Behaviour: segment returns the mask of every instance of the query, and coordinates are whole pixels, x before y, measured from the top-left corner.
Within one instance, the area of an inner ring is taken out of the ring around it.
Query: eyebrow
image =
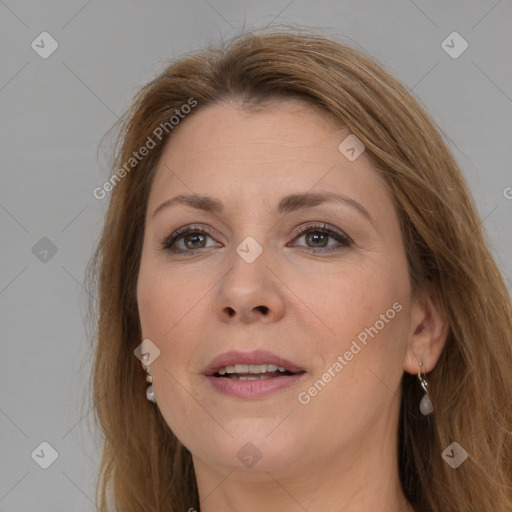
[[[281,214],[285,214],[293,211],[315,207],[323,203],[340,203],[352,207],[373,224],[373,220],[367,210],[358,202],[348,197],[330,192],[323,192],[319,193],[314,193],[292,194],[284,197],[280,200],[276,211]],[[161,203],[154,211],[153,218],[160,211],[167,207],[175,206],[180,204],[204,211],[221,214],[224,209],[222,202],[215,198],[209,196],[197,195],[179,195]]]

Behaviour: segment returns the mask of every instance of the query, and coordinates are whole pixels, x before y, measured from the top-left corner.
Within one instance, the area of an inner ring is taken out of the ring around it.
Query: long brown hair
[[[242,35],[222,46],[194,52],[173,63],[138,93],[121,126],[113,171],[118,171],[111,193],[102,236],[88,270],[91,285],[95,285],[98,302],[95,360],[92,375],[94,407],[104,438],[97,497],[99,507],[105,512],[111,504],[117,510],[164,512],[200,508],[191,455],[170,430],[158,409],[145,398],[145,374],[133,353],[142,340],[135,293],[150,186],[164,145],[179,125],[170,127],[169,119],[186,104],[198,103],[180,123],[206,106],[229,98],[250,109],[274,98],[298,98],[323,109],[365,144],[366,153],[384,178],[399,213],[413,291],[429,289],[449,318],[450,326],[446,346],[434,370],[428,375],[430,395],[436,412],[424,418],[417,409],[422,393],[415,377],[404,372],[399,433],[399,468],[404,494],[418,511],[448,512],[477,511],[511,512],[512,508],[512,329],[510,297],[490,252],[472,196],[451,153],[434,123],[407,90],[392,76],[362,52],[332,39],[303,31]],[[454,441],[468,452],[470,458],[455,471],[440,455]],[[130,160],[160,125],[168,128],[145,157],[135,162]]]

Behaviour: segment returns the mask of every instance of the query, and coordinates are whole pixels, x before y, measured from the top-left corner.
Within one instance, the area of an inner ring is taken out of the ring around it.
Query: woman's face
[[[289,100],[252,114],[231,102],[206,107],[177,127],[162,155],[149,197],[137,294],[143,337],[151,340],[161,353],[150,366],[157,405],[172,430],[193,455],[195,466],[218,470],[273,471],[272,475],[303,474],[306,468],[335,465],[338,471],[374,450],[384,453],[395,440],[400,399],[400,383],[411,330],[411,299],[407,265],[398,218],[384,183],[351,137],[343,143],[349,133],[322,112],[297,100]],[[176,196],[195,196],[160,207]]]

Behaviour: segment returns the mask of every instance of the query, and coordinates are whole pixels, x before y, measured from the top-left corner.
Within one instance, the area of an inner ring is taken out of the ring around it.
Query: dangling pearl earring
[[[149,367],[147,367],[146,370],[147,374],[146,377],[146,381],[149,385],[147,387],[146,392],[146,396],[148,400],[154,403],[156,403],[156,399],[155,399],[153,387],[152,385],[153,379],[149,372]]]
[[[420,406],[419,407],[422,414],[426,416],[433,412],[433,406],[429,398],[428,393],[428,383],[426,378],[422,373],[421,366],[422,368],[422,362],[419,363],[420,369],[418,374],[418,378],[420,382],[421,386],[425,392],[425,393],[420,402]]]

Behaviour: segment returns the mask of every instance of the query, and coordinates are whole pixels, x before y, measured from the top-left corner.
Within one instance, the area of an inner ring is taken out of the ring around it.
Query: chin
[[[226,425],[226,429],[234,436],[230,437],[224,430],[221,438],[210,435],[210,442],[203,446],[195,446],[192,442],[189,448],[194,457],[198,457],[211,466],[222,467],[229,471],[236,472],[248,480],[268,480],[267,472],[274,474],[289,472],[291,467],[297,469],[297,461],[303,459],[301,446],[304,446],[289,429],[284,429],[278,433],[276,427],[280,421],[272,420],[261,421],[256,426],[254,420],[246,420],[236,421],[235,429],[232,421]],[[202,437],[203,441],[209,437]]]

